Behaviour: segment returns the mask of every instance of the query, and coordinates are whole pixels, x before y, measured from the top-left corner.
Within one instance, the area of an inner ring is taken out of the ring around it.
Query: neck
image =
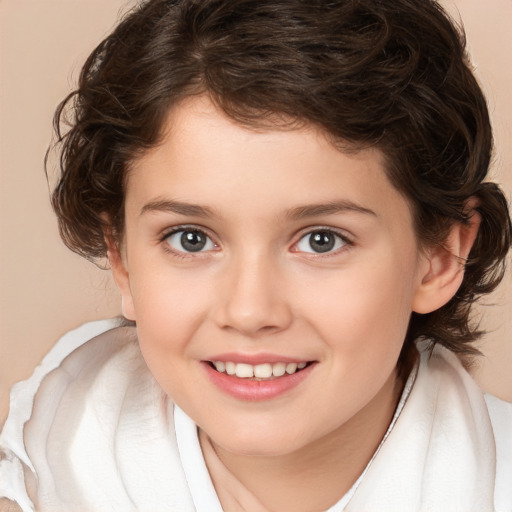
[[[202,432],[200,434],[201,444],[209,442],[224,466],[240,483],[248,492],[257,497],[267,511],[293,510],[297,512],[303,511],[326,510],[335,503],[351,488],[370,460],[383,437],[391,421],[403,387],[403,383],[394,372],[379,392],[369,403],[347,422],[334,431],[295,452],[276,457],[265,457],[238,455],[226,451]],[[222,496],[230,490],[224,488],[226,480],[218,471],[214,471],[209,467],[214,485],[222,502]]]

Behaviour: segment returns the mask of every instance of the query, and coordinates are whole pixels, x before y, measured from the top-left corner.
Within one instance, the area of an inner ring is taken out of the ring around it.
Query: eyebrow
[[[299,220],[312,217],[326,215],[330,215],[349,212],[353,212],[378,217],[376,213],[369,209],[348,200],[340,200],[317,204],[298,206],[290,209],[286,211],[284,217],[290,220]],[[149,212],[166,212],[186,216],[190,216],[206,218],[216,216],[213,210],[208,207],[171,200],[162,200],[149,201],[141,209],[139,216]]]
[[[139,216],[149,212],[168,212],[186,216],[205,217],[210,217],[214,216],[214,212],[210,208],[193,204],[180,202],[173,200],[156,200],[145,204],[141,209]]]
[[[322,204],[314,204],[295,207],[287,211],[285,215],[287,219],[296,220],[300,220],[306,218],[325,215],[330,215],[349,212],[357,213],[379,217],[374,211],[348,200],[341,200],[339,201],[334,201]]]

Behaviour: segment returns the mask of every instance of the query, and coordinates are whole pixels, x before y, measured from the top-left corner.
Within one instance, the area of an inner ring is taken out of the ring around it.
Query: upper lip
[[[253,365],[268,363],[272,364],[279,363],[306,363],[312,361],[309,359],[299,358],[290,356],[267,353],[250,354],[234,353],[225,353],[211,356],[205,361],[215,362],[220,361],[224,362],[243,363]]]

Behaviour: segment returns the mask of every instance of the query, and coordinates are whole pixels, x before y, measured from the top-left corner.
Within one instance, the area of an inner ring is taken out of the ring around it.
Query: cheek
[[[148,272],[132,281],[132,293],[137,319],[137,326],[141,350],[149,365],[172,364],[174,359],[170,356],[187,353],[194,334],[203,320],[209,309],[209,302],[212,295],[179,274],[175,275],[169,272],[161,274]]]
[[[395,367],[405,338],[410,317],[414,286],[414,268],[404,261],[397,265],[393,257],[383,258],[376,265],[364,265],[362,272],[340,272],[337,279],[332,279],[330,286],[321,286],[315,294],[302,294],[301,299],[305,304],[303,310],[321,338],[328,344],[333,363],[333,379],[344,379],[340,384],[347,390],[358,396],[367,392],[369,398],[377,387],[383,384]]]
[[[189,382],[191,373],[188,363],[190,348],[190,341],[193,337],[194,326],[186,300],[179,300],[179,295],[171,291],[153,288],[149,296],[136,303],[137,313],[137,330],[140,350],[149,370],[166,394],[178,402],[183,399],[181,395],[184,382]]]
[[[334,274],[329,282],[317,287],[312,286],[304,289],[298,300],[303,304],[304,314],[316,319],[315,323],[322,328],[328,338],[337,337],[341,339],[355,337],[354,342],[360,345],[362,341],[360,337],[362,333],[373,333],[378,338],[396,339],[397,335],[405,333],[411,311],[413,295],[412,274],[407,268],[399,267],[404,270],[396,271],[397,265],[384,263],[376,267],[367,266],[360,272],[354,272],[350,269]]]

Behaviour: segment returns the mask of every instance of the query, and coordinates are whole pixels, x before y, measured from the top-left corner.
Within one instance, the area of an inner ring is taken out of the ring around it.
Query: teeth
[[[272,364],[268,363],[265,363],[257,365],[252,365],[244,363],[239,363],[218,361],[214,361],[213,364],[218,372],[222,373],[226,373],[231,376],[235,375],[239,378],[246,378],[269,379],[273,377],[280,377],[286,374],[290,375],[301,369],[305,368],[307,364],[306,362],[296,363],[287,363],[281,362]]]
[[[254,376],[258,378],[268,378],[272,376],[273,372],[273,370],[272,365],[267,363],[268,364],[262,364],[254,366]]]
[[[295,363],[288,363],[286,366],[286,373],[291,374],[295,373],[296,370],[298,365]]]
[[[236,368],[235,373],[237,377],[242,378],[252,378],[254,375],[254,369],[252,365],[240,363],[236,364]]]
[[[279,377],[284,375],[286,372],[286,363],[275,363],[272,368],[272,372],[275,377]]]
[[[225,365],[225,370],[228,375],[234,375],[236,372],[236,367],[235,363],[231,362],[226,362]]]

